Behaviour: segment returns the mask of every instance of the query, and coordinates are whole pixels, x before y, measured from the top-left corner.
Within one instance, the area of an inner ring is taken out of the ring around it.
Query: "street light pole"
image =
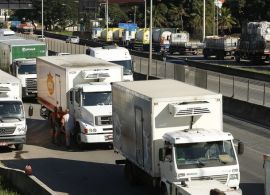
[[[149,54],[148,69],[146,81],[147,79],[148,81],[151,74],[152,57],[152,0],[150,0],[150,19],[149,34]]]
[[[205,16],[206,18],[205,13],[205,0],[203,0],[203,42],[205,38]]]
[[[109,3],[108,5],[108,0],[106,0],[106,42],[108,39],[108,7]]]
[[[146,29],[147,23],[147,5],[146,0],[144,0],[145,4],[145,19],[144,23],[145,22],[144,26]]]
[[[43,0],[42,1],[42,24],[41,28],[43,29],[41,29],[42,35],[42,39],[44,36],[44,25],[43,27],[44,23],[44,7]]]

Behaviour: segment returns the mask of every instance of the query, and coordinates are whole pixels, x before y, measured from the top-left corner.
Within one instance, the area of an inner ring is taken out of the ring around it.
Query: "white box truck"
[[[242,194],[239,188],[240,178],[239,164],[234,146],[232,133],[223,132],[222,95],[177,81],[173,80],[152,80],[150,81],[116,82],[112,84],[113,126],[113,142],[115,151],[123,155],[126,160],[118,161],[115,163],[125,163],[125,174],[130,182],[136,183],[143,175],[150,177],[155,186],[159,186],[162,194],[183,195],[192,194],[209,195],[211,189],[218,188],[222,191],[226,191],[226,194]],[[243,144],[240,142],[238,149],[239,155],[243,150]],[[215,185],[209,187],[211,180],[215,180]],[[195,188],[198,188],[201,193],[195,193]]]
[[[127,49],[123,47],[119,47],[115,45],[108,45],[110,46],[96,47],[91,47],[86,50],[86,54],[98,58],[123,66],[124,76],[123,74],[123,79],[127,81],[133,81],[133,75],[134,65],[130,54],[128,50],[129,49]]]
[[[27,130],[25,114],[22,100],[21,99],[22,92],[21,91],[21,84],[19,79],[1,70],[0,71],[0,122],[1,120],[0,127],[0,146],[6,146],[15,145],[16,150],[23,150],[23,145],[26,141],[26,134]]]
[[[37,92],[36,81],[36,67],[34,59],[39,56],[44,56],[48,55],[47,45],[43,42],[32,40],[16,40],[18,39],[2,40],[0,37],[0,63],[1,69],[10,72],[21,80],[22,85],[23,89],[22,94],[23,97],[35,97]]]
[[[38,102],[42,105],[41,110],[41,116],[48,117],[53,112],[55,107],[64,110],[68,108],[74,115],[76,122],[75,130],[78,144],[80,145],[84,143],[93,143],[112,142],[112,116],[111,93],[111,82],[122,81],[123,73],[123,67],[106,61],[83,54],[79,54],[77,55],[53,56],[41,57],[37,58],[37,84]]]
[[[270,195],[270,155],[268,154],[264,154],[266,155],[263,155],[264,162],[263,166],[265,171],[265,185],[264,183],[265,191],[265,195]]]

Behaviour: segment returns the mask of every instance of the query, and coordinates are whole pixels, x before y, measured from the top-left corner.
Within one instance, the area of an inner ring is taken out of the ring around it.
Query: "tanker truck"
[[[189,34],[190,33],[186,32],[182,31],[183,32],[173,33],[171,34],[170,45],[169,49],[169,53],[172,54],[176,52],[178,52],[180,55],[190,53],[194,55],[195,55],[201,52],[203,48],[203,43],[199,41],[190,41]]]
[[[242,28],[242,31],[239,42],[238,41],[237,48],[235,54],[235,60],[240,63],[241,59],[250,60],[254,63],[260,63],[264,61],[269,61],[270,59],[270,22],[264,22],[266,21],[262,22],[251,22],[247,23],[247,25]]]
[[[225,55],[226,56],[229,56],[234,57],[235,52],[237,47],[237,43],[239,39],[240,38],[228,36],[221,37],[217,36],[206,36],[205,40],[204,41],[205,46],[204,44],[203,52],[204,58],[207,58],[211,56],[215,56],[218,60],[224,60]]]
[[[131,49],[135,49],[139,50],[148,51],[149,49],[149,28],[141,28],[137,30],[135,35],[135,39],[131,39],[130,42],[129,48]]]
[[[242,195],[240,187],[239,189],[240,177],[240,173],[239,164],[232,134],[223,130],[222,95],[178,81],[172,80],[150,80],[146,81],[118,82],[112,84],[113,128],[113,140],[114,150],[122,155],[125,159],[117,160],[116,164],[125,164],[124,171],[126,177],[130,183],[135,184],[147,178],[151,180],[153,185],[159,189],[161,195],[198,195],[209,195],[213,188],[217,188],[227,195]],[[238,154],[242,154],[243,150],[243,145],[240,141],[238,144]]]
[[[105,28],[103,29],[102,29],[100,37],[100,40],[103,41],[108,42],[112,42],[113,40],[113,29],[111,28],[107,28],[109,29]]]
[[[176,32],[177,29],[175,28],[153,28],[152,37],[153,45],[153,49],[157,52],[165,52],[169,51],[170,44],[171,34]]]
[[[49,119],[54,116],[53,112],[56,110],[65,110],[69,108],[70,112],[74,115],[76,123],[74,132],[78,146],[82,146],[87,143],[112,143],[112,117],[111,82],[122,81],[123,75],[123,67],[116,64],[112,63],[83,54],[78,55],[50,56],[37,58],[37,76],[38,102],[41,104],[40,115],[45,118]]]

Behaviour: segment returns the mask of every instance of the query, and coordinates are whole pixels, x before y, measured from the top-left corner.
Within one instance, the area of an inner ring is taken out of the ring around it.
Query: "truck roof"
[[[11,75],[1,70],[0,71],[0,85],[4,83],[5,84],[14,83],[18,83],[20,84],[21,82],[19,78],[18,80],[18,78]]]
[[[61,67],[65,69],[69,68],[73,68],[92,67],[101,66],[105,68],[108,67],[118,67],[119,65],[96,58],[90,56],[85,54],[76,54],[74,55],[54,56],[49,56],[39,57],[36,59],[40,59],[56,66],[57,66]]]
[[[163,80],[151,80],[143,81],[123,82],[119,82],[112,84],[114,85],[118,85],[126,88],[132,91],[134,91],[149,98],[155,99],[183,97],[205,96],[209,96],[217,95],[221,97],[221,95],[205,89],[190,85],[179,81],[169,79],[165,79]]]
[[[106,46],[102,47],[90,47],[89,49],[93,52],[94,56],[93,57],[94,57],[106,60],[107,61],[115,61],[126,60],[130,60],[131,58],[131,56],[129,52],[126,48],[122,47],[114,46]],[[92,56],[91,53],[89,54]]]
[[[173,132],[169,132],[163,135],[163,138],[173,144],[193,143],[204,142],[224,140],[229,140],[233,139],[233,137],[231,133],[208,129],[209,130],[203,129],[191,129],[189,130],[181,130]]]
[[[28,40],[24,39],[15,39],[1,40],[0,38],[0,42],[1,42],[8,45],[15,45],[13,46],[19,45],[17,46],[24,45],[47,45],[43,42],[34,40],[26,39]]]

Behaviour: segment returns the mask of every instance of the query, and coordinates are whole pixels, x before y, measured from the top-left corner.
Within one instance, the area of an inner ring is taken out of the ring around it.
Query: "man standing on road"
[[[66,109],[65,113],[62,118],[61,122],[65,132],[66,146],[69,150],[70,148],[70,142],[71,134],[73,133],[74,125],[74,118],[72,114],[71,115],[69,109]]]

